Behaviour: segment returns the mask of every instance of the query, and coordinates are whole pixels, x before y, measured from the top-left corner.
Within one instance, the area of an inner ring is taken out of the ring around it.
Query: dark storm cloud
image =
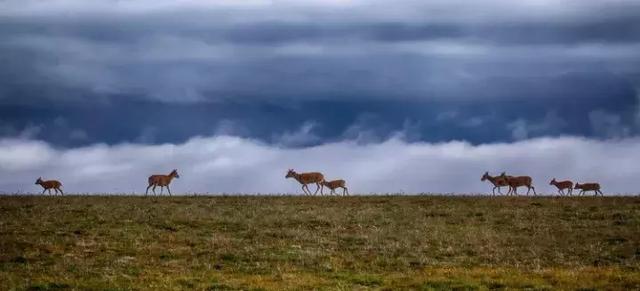
[[[433,5],[399,1],[397,6],[405,6],[406,10],[398,12],[391,10],[386,14],[382,7],[364,5],[338,10],[325,10],[310,7],[306,9],[288,10],[264,6],[247,11],[224,6],[207,9],[200,9],[186,5],[171,11],[155,11],[151,9],[143,13],[129,13],[123,9],[82,9],[69,5],[70,12],[46,11],[48,4],[41,4],[41,10],[35,9],[7,9],[0,21],[2,34],[42,34],[50,36],[71,36],[95,41],[112,42],[126,42],[158,34],[179,35],[215,42],[228,42],[242,44],[276,44],[299,41],[349,40],[400,41],[413,41],[460,38],[504,44],[561,44],[568,45],[594,42],[637,43],[640,36],[640,5],[631,1],[572,3],[563,7],[568,13],[551,13],[543,7],[530,7],[525,0],[522,4],[491,1],[480,1],[462,10],[454,1],[445,8],[458,11],[437,15]],[[484,17],[478,20],[472,9],[484,11]],[[512,12],[519,9],[531,9],[527,11]],[[4,6],[11,8],[10,2]]]
[[[22,132],[64,146],[101,142],[116,143],[125,141],[146,143],[181,142],[195,135],[209,135],[233,129],[236,133],[287,146],[303,146],[341,138],[378,141],[391,137],[398,131],[410,132],[411,139],[437,141],[460,139],[476,143],[568,134],[603,137],[635,135],[639,127],[637,91],[640,86],[640,5],[633,1],[600,2],[488,1],[469,3],[465,1],[397,1],[393,5],[383,2],[334,1],[290,2],[188,2],[178,5],[148,1],[117,2],[101,1],[7,1],[0,3],[0,101],[3,105],[2,136],[19,136]],[[52,121],[59,117],[67,118],[67,127],[56,126]],[[447,112],[455,112],[455,118],[437,118]],[[76,131],[72,138],[66,131]]]
[[[27,98],[54,96],[84,96],[122,94],[165,101],[183,101],[192,102],[230,98],[260,97],[264,99],[291,98],[328,99],[356,97],[441,99],[446,98],[464,99],[536,97],[552,95],[571,98],[582,94],[581,89],[571,92],[572,83],[562,83],[563,77],[574,75],[589,79],[585,84],[610,84],[610,80],[599,81],[598,75],[616,75],[618,85],[628,81],[626,90],[638,85],[628,75],[638,72],[640,40],[640,6],[632,2],[621,1],[614,4],[570,2],[560,4],[528,2],[517,4],[498,1],[487,1],[469,5],[431,3],[399,2],[392,7],[375,2],[370,5],[346,2],[297,4],[278,2],[274,5],[216,3],[210,4],[194,3],[166,7],[146,1],[115,5],[103,1],[31,2],[21,5],[9,0],[0,14],[0,54],[10,61],[0,74],[7,77],[2,94],[6,100],[20,94]]]

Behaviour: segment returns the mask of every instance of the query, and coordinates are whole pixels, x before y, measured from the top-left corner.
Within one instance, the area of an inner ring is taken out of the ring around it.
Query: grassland
[[[0,196],[0,290],[50,290],[73,289],[91,290],[168,289],[184,290],[311,289],[414,289],[425,290],[458,289],[482,290],[489,289],[640,289],[640,197],[566,198],[406,196],[362,197],[146,197],[84,196],[50,197]]]

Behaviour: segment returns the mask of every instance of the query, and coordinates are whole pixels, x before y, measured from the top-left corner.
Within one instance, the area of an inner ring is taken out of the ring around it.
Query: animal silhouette
[[[180,177],[176,169],[175,169],[168,175],[151,175],[148,179],[148,186],[146,190],[145,197],[148,193],[148,190],[153,186],[152,190],[155,196],[156,195],[155,188],[158,186],[162,187],[161,188],[161,196],[163,192],[163,188],[166,187],[168,191],[170,196],[171,196],[171,192],[169,186],[173,178],[180,178]]]
[[[344,189],[343,190],[343,196],[348,195],[348,187],[347,189],[345,180],[340,179],[326,182],[328,181],[324,181],[323,180],[322,185],[327,187],[331,190],[330,194],[336,194],[335,189],[340,188]]]
[[[587,183],[579,184],[581,183],[576,183],[574,188],[577,189],[581,189],[580,193],[578,194],[583,195],[587,191],[594,191],[594,196],[598,196],[596,195],[599,194],[603,197],[603,194],[600,189],[601,189],[600,184],[598,183]]]
[[[508,176],[504,171],[501,175],[501,176],[506,179],[508,184],[510,188],[508,194],[513,193],[514,195],[518,195],[517,192],[517,188],[520,187],[526,187],[528,188],[527,195],[529,195],[531,189],[532,191],[533,189],[534,195],[537,195],[536,191],[534,186],[532,186],[532,178],[528,176]]]
[[[568,180],[562,181],[558,181],[554,178],[550,181],[550,185],[555,185],[558,189],[558,193],[561,195],[565,195],[564,190],[564,189],[568,189],[566,195],[570,195],[572,194],[573,186],[573,182]]]
[[[322,186],[323,188],[322,182],[324,182],[324,175],[318,172],[300,173],[296,173],[293,169],[289,169],[285,177],[286,178],[293,178],[298,181],[302,185],[302,189],[305,194],[312,195],[307,185],[314,183],[316,184],[317,188],[313,195],[316,195],[319,189],[320,191]]]
[[[64,195],[63,191],[59,188],[62,186],[62,183],[56,180],[51,180],[43,181],[41,177],[40,177],[36,180],[35,184],[40,185],[44,188],[41,194],[45,194],[43,193],[48,190],[48,192],[51,196],[51,189],[54,189],[56,195],[58,191],[63,195]]]
[[[494,186],[492,190],[492,193],[495,197],[495,190],[498,189],[498,193],[501,194],[501,187],[508,186],[507,179],[501,176],[490,176],[488,172],[489,171],[485,172],[481,178],[481,181],[485,181],[487,180],[493,184]]]

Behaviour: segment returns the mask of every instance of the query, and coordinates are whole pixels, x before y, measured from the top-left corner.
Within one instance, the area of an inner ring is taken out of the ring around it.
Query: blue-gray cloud
[[[390,10],[380,4],[344,3],[340,4],[279,2],[275,5],[215,3],[165,7],[146,1],[130,4],[111,5],[104,1],[36,2],[20,5],[13,1],[1,3],[0,32],[0,52],[7,63],[1,95],[8,100],[22,93],[28,97],[78,98],[122,94],[157,100],[195,102],[231,98],[306,98],[311,99],[362,98],[481,99],[490,98],[571,97],[582,96],[600,87],[622,90],[638,85],[640,34],[640,7],[632,1],[582,3],[578,2],[554,3],[484,1],[473,4],[400,1]]]
[[[639,128],[637,91],[640,85],[640,6],[634,1],[567,1],[563,2],[527,1],[478,1],[471,5],[465,1],[397,1],[392,5],[379,1],[276,1],[268,5],[261,2],[188,2],[178,5],[145,0],[129,2],[91,1],[5,1],[0,4],[0,90],[1,136],[28,136],[62,146],[130,142],[150,143],[183,142],[194,136],[226,132],[289,146],[304,146],[345,139],[379,142],[408,127],[411,139],[430,141],[466,140],[472,143],[515,140],[542,136],[579,135],[603,138],[637,135]],[[54,123],[59,116],[66,119],[64,126]],[[453,118],[444,118],[443,112],[457,112]]]

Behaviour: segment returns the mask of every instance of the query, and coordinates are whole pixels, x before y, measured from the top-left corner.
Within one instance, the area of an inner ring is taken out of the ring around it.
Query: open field
[[[119,289],[206,289],[210,290],[263,289],[409,289],[432,290],[461,288],[466,289],[640,289],[640,197],[586,197],[564,198],[408,196],[358,197],[149,197],[81,196],[56,197],[4,196],[0,200],[0,290]]]

